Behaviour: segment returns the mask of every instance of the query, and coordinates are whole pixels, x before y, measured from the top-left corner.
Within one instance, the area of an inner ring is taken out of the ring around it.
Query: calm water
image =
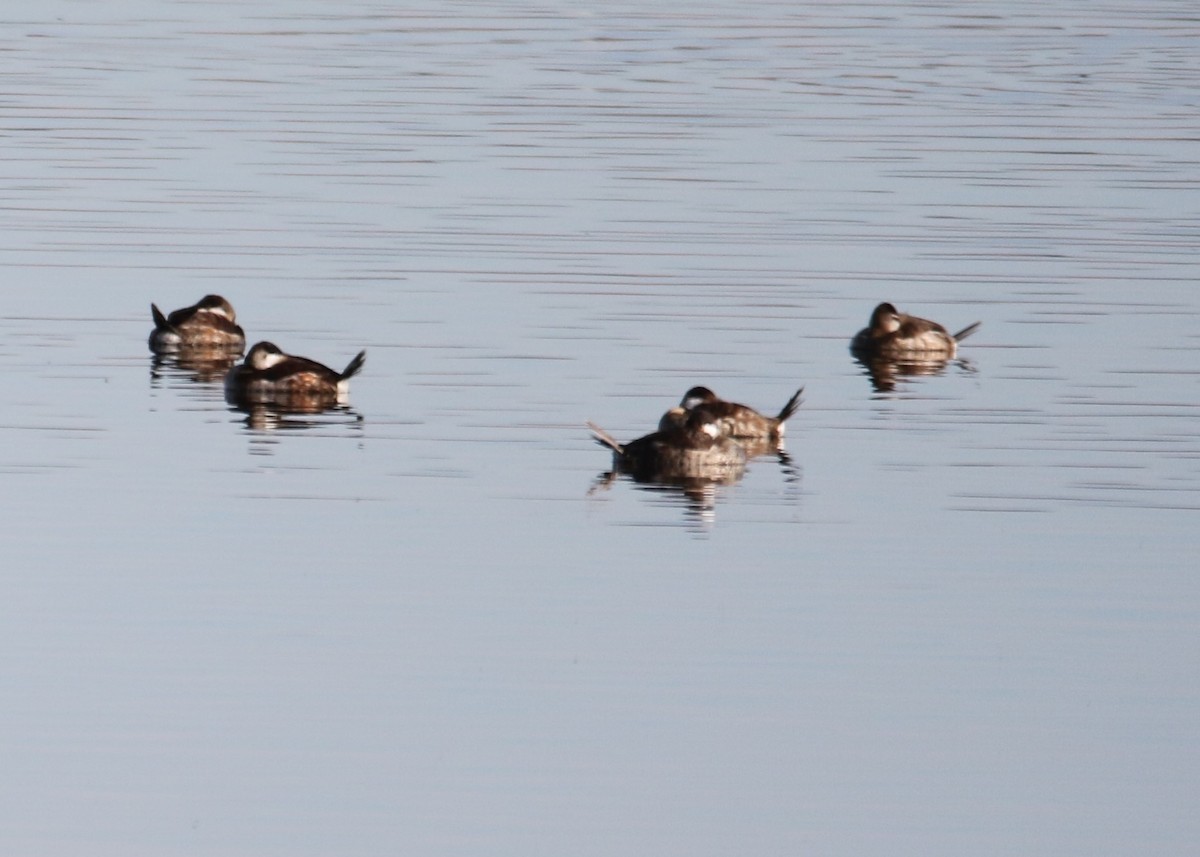
[[[753,3],[575,3],[51,2],[6,4],[0,55],[0,364],[4,582],[0,606],[0,851],[25,855],[607,855],[1184,854],[1199,839],[1200,579],[1200,259],[1200,20],[1193,2]],[[175,309],[212,291],[231,299],[248,334],[341,368],[363,346],[369,358],[344,411],[262,422],[226,407],[219,382],[149,356],[150,302]],[[690,385],[774,412],[803,384],[806,402],[788,430],[790,463],[757,458],[738,484],[692,493],[599,478],[610,462],[582,425],[591,418],[624,440],[646,433]],[[883,299],[956,328],[984,322],[944,373],[875,388],[846,345]]]

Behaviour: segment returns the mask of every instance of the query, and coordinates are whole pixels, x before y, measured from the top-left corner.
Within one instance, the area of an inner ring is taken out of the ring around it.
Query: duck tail
[[[362,368],[365,362],[366,351],[364,350],[358,353],[350,362],[340,376],[340,380],[347,380],[359,372]]]
[[[593,439],[599,444],[609,448],[618,454],[623,454],[623,446],[604,430],[589,420],[586,424],[593,434]]]
[[[152,302],[151,307],[152,315],[156,328],[161,329],[169,328],[169,324],[166,317],[156,305]]]
[[[975,322],[955,334],[953,338],[956,342],[960,342],[974,333],[980,328],[982,322]]]
[[[781,424],[785,422],[795,414],[802,402],[802,394],[805,387],[801,387],[788,401],[779,413],[776,419]]]

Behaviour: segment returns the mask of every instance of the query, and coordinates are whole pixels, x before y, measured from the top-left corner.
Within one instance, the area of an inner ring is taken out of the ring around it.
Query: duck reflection
[[[227,373],[237,362],[242,350],[232,350],[227,348],[202,346],[180,346],[173,351],[154,354],[151,364],[151,379],[160,382],[164,380],[175,378],[190,382],[211,383],[223,380]]]
[[[634,480],[636,489],[661,499],[664,504],[681,507],[683,511],[683,522],[691,529],[698,531],[706,531],[714,525],[717,518],[716,511],[718,499],[725,485],[701,479],[679,479],[674,481],[654,482],[641,482]],[[601,481],[607,476],[608,481],[604,483],[605,487],[618,476],[614,471],[600,476]],[[596,488],[602,483],[598,480]]]
[[[258,403],[230,407],[231,412],[246,414],[243,423],[250,432],[262,434],[303,431],[341,426],[359,428],[365,423],[362,414],[345,405],[309,409],[286,407],[270,404]]]
[[[875,393],[889,393],[895,391],[899,382],[906,378],[942,375],[951,365],[969,373],[976,371],[973,363],[966,359],[895,360],[882,357],[867,357],[857,353],[854,358],[863,368],[870,380]]]
[[[779,465],[785,484],[792,486],[796,486],[801,481],[802,471],[800,466],[785,449],[780,446],[770,452],[773,456]]]

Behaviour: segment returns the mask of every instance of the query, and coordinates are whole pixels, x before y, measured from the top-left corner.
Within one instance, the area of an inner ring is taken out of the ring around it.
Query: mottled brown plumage
[[[977,322],[952,335],[942,325],[929,320],[899,312],[892,304],[884,302],[878,305],[873,312],[868,327],[858,332],[852,341],[852,350],[860,356],[898,359],[951,360],[957,355],[957,344],[980,328],[981,322]]]
[[[349,379],[360,371],[365,361],[365,350],[356,355],[341,373],[307,358],[287,355],[271,342],[259,342],[253,346],[242,364],[233,368],[226,377],[227,398],[239,404],[272,404],[306,410],[328,407],[344,402],[347,395]]]
[[[153,302],[151,308],[155,327],[149,338],[149,348],[156,353],[173,353],[189,349],[221,349],[239,356],[246,345],[243,329],[237,325],[235,312],[231,304],[221,296],[209,294],[192,306],[178,309],[165,316]]]
[[[697,415],[667,428],[623,444],[593,423],[587,423],[597,442],[613,450],[613,469],[633,475],[637,479],[648,481],[700,478],[715,481],[726,481],[741,475],[748,456],[740,444],[723,434],[715,423]]]
[[[679,407],[666,412],[659,427],[699,414],[702,419],[716,423],[723,434],[751,447],[752,455],[760,454],[779,444],[785,432],[786,422],[798,409],[802,401],[803,388],[798,389],[775,417],[765,416],[749,406],[720,399],[709,387],[697,386],[687,390]]]

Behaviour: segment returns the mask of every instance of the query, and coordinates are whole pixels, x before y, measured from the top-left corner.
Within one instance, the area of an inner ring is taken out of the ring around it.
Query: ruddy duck
[[[660,428],[666,423],[677,423],[683,415],[702,414],[718,424],[723,434],[738,440],[778,443],[785,433],[785,423],[797,410],[802,400],[803,386],[787,402],[776,417],[768,417],[745,405],[723,400],[707,387],[697,386],[688,390],[678,407],[667,412],[660,423]]]
[[[331,406],[343,402],[348,394],[349,379],[360,371],[365,361],[365,350],[356,355],[341,373],[306,358],[288,355],[272,343],[263,341],[256,344],[251,348],[242,364],[233,368],[226,377],[226,397],[239,404],[272,404],[309,410]]]
[[[612,450],[615,470],[633,475],[635,479],[651,481],[678,479],[704,479],[714,481],[727,481],[740,475],[745,466],[747,455],[743,447],[723,433],[718,423],[701,413],[688,415],[680,423],[625,444],[620,443],[597,425],[588,423],[596,441]]]
[[[878,305],[873,312],[868,327],[860,331],[852,341],[851,348],[856,354],[887,359],[947,361],[956,357],[958,343],[976,331],[982,322],[973,323],[952,336],[942,325],[929,320],[901,313],[890,303],[885,302]]]
[[[156,353],[175,352],[190,348],[242,352],[245,346],[245,337],[242,328],[236,324],[236,314],[231,304],[221,296],[209,294],[192,306],[176,310],[165,316],[154,303],[150,304],[155,327],[149,338],[149,348]]]

